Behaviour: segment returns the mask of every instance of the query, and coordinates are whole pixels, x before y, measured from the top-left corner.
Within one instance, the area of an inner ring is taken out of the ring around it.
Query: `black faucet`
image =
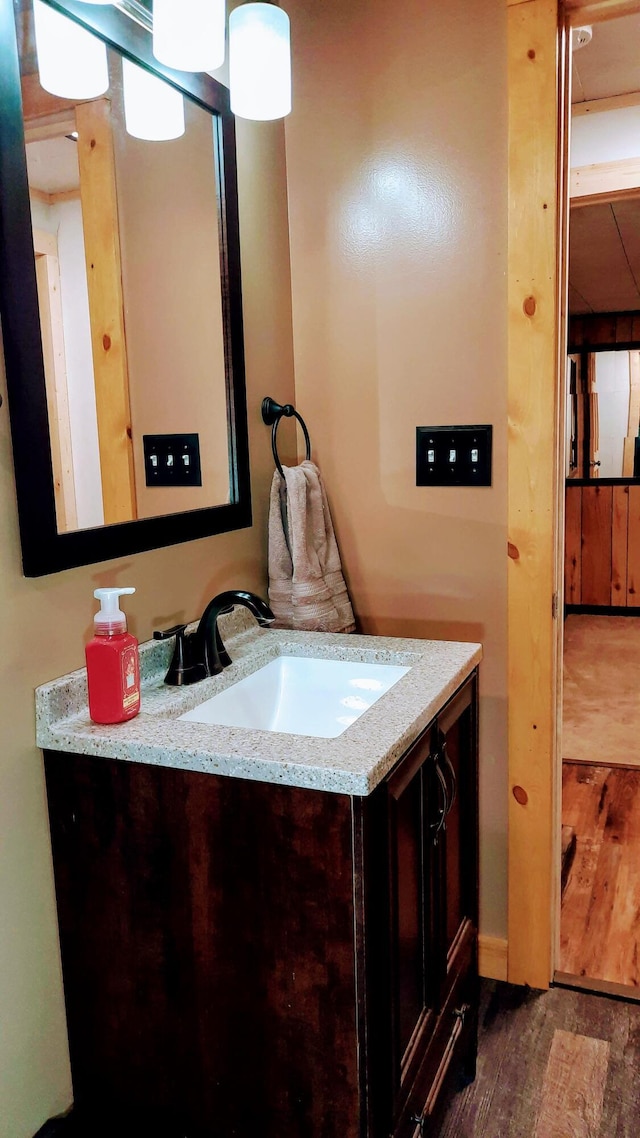
[[[217,675],[232,662],[224,646],[217,623],[220,614],[230,612],[236,604],[248,608],[261,626],[269,626],[276,619],[268,605],[256,594],[240,590],[229,590],[216,595],[206,607],[194,633],[186,634],[186,625],[179,625],[162,632],[154,632],[154,638],[161,640],[176,635],[176,643],[174,654],[164,683],[177,686],[191,684],[209,676]]]

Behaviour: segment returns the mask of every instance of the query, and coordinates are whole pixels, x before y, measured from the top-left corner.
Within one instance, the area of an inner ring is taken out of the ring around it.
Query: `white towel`
[[[283,467],[284,479],[276,469],[272,480],[269,521],[269,600],[279,627],[310,631],[350,632],[355,629],[354,615],[342,572],[340,558],[322,478],[316,465],[308,460],[295,467]]]

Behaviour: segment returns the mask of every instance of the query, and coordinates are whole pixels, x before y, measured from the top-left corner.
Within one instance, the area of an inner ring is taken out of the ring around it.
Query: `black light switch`
[[[146,486],[202,486],[199,441],[198,433],[184,434],[143,435],[143,445],[145,465]]]
[[[491,486],[492,425],[472,426],[418,427],[416,434],[416,485],[421,486],[475,486]]]

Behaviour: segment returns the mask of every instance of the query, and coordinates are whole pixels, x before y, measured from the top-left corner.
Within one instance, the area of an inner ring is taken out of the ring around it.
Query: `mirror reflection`
[[[569,356],[568,368],[566,433],[567,437],[567,478],[640,478],[640,350],[614,350],[583,353]]]
[[[25,139],[54,479],[57,528],[60,533],[226,504],[230,499],[229,451],[220,250],[216,122],[210,113],[185,97],[185,134],[166,142],[135,139],[125,128],[121,57],[109,49],[109,88],[103,96],[78,103],[49,94],[40,85],[34,39],[32,0],[20,3],[19,30]]]

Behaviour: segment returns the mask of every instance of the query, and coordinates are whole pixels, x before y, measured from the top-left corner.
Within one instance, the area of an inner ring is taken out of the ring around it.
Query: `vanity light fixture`
[[[41,86],[50,93],[63,98],[78,100],[95,98],[105,93],[109,85],[106,45],[72,20],[39,0],[33,2],[36,48]]]
[[[171,68],[191,72],[212,71],[222,66],[225,56],[225,0],[153,0],[153,53],[160,62]]]
[[[287,13],[273,3],[249,2],[234,9],[229,18],[229,75],[231,108],[234,115],[253,120],[270,120],[286,116],[291,110],[291,78],[290,23]]]
[[[229,75],[231,111],[237,116],[260,121],[282,118],[291,112],[291,60],[289,15],[275,3],[249,1],[232,10],[229,19]],[[223,64],[225,52],[225,0],[153,0],[153,14],[136,0],[83,0],[89,6],[112,4],[153,33],[153,53],[161,63],[178,71],[212,72]],[[96,98],[109,88],[106,44],[43,0],[33,0],[40,79],[43,88],[59,96],[76,100]],[[127,130],[137,137],[153,140],[175,138],[184,133],[184,109],[181,96],[174,89],[147,73],[134,78],[129,67],[124,70],[129,72],[125,94]]]
[[[185,133],[185,120],[183,96],[167,83],[123,57],[123,85],[125,120],[127,132],[136,138],[153,141],[171,140],[179,137]]]

